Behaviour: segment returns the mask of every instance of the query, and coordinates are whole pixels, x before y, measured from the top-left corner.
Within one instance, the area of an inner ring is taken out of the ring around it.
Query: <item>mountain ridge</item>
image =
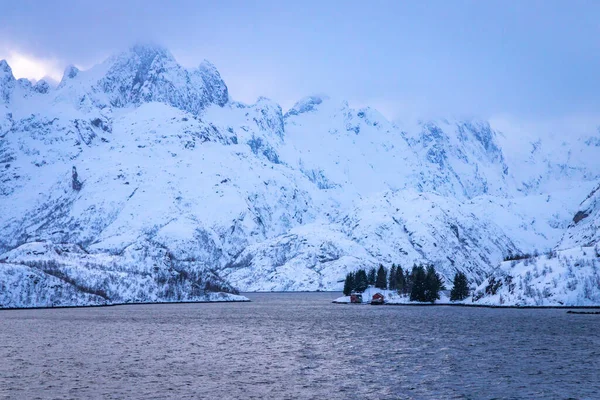
[[[56,272],[37,267],[49,262],[78,286],[108,293],[116,301],[188,299],[193,286],[199,296],[211,288],[254,290],[338,290],[345,273],[360,266],[399,262],[408,267],[417,262],[433,262],[449,284],[455,271],[465,271],[473,285],[483,283],[506,255],[555,247],[583,198],[600,180],[600,169],[593,159],[595,147],[576,137],[565,145],[541,138],[517,158],[503,142],[505,137],[486,121],[440,121],[420,123],[415,130],[405,131],[370,107],[354,109],[348,103],[320,95],[303,98],[285,113],[277,103],[262,97],[250,105],[234,102],[216,67],[205,61],[194,69],[182,68],[165,48],[136,46],[86,71],[68,69],[58,87],[42,91],[16,84],[12,74],[0,78],[0,92],[7,100],[0,107],[0,228],[0,282],[9,282],[2,268],[37,268],[34,275]],[[62,246],[77,246],[84,252],[88,269],[58,255],[54,261],[48,254]],[[25,277],[21,285],[4,292],[9,297],[30,290],[31,284]],[[26,252],[44,242],[44,256]],[[81,185],[73,185],[72,168],[76,168]],[[114,285],[136,287],[138,291],[114,290]],[[69,300],[60,295],[39,297]],[[63,293],[78,292],[73,285]]]

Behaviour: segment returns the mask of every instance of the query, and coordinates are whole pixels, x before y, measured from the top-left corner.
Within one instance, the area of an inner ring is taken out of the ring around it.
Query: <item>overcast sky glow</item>
[[[390,118],[461,115],[486,118],[501,115],[525,119],[547,119],[579,115],[597,115],[600,108],[600,1],[567,1],[542,0],[430,1],[268,1],[169,1],[155,0],[133,1],[32,1],[3,1],[0,7],[0,58],[7,58],[18,77],[41,78],[45,73],[59,79],[66,64],[88,67],[137,42],[156,42],[167,47],[182,64],[189,67],[199,64],[205,57],[217,66],[236,100],[253,103],[260,94],[270,97],[287,108],[300,98],[313,93],[325,93],[349,100],[353,106],[372,105]]]

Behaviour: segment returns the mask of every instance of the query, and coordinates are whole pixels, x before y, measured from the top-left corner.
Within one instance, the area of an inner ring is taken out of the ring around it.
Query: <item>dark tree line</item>
[[[344,294],[347,296],[354,292],[364,292],[369,285],[369,280],[366,272],[364,269],[360,269],[353,273],[348,273],[345,280],[344,287]]]
[[[348,295],[352,292],[362,292],[366,290],[369,285],[384,290],[388,288],[388,270],[381,264],[378,269],[372,267],[368,272],[364,269],[360,269],[353,273],[348,273],[345,280],[344,289],[344,294]]]
[[[371,268],[368,272],[364,269],[360,269],[356,272],[347,274],[344,286],[344,294],[347,296],[354,292],[364,292],[369,285],[384,290],[386,289],[393,290],[402,295],[410,295],[411,301],[430,302],[435,302],[439,297],[439,291],[444,289],[443,282],[440,275],[436,272],[433,266],[414,265],[411,271],[404,271],[402,267],[398,265],[393,264],[389,270],[382,265],[377,268]]]
[[[437,273],[432,265],[426,267],[421,265],[419,266],[414,266],[411,275],[412,285],[410,293],[410,301],[429,302],[433,303],[440,298],[439,291],[445,289],[441,276]]]

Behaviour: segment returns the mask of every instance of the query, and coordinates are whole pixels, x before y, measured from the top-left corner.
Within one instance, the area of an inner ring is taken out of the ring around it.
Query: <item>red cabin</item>
[[[351,297],[351,303],[362,303],[362,294],[358,293],[352,293],[350,297]]]
[[[372,296],[371,304],[374,305],[380,305],[384,304],[384,297],[381,293],[377,293]]]

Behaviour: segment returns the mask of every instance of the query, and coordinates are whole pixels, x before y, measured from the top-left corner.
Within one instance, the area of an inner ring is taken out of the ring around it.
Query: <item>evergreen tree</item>
[[[351,294],[354,289],[354,273],[351,272],[347,274],[345,279],[343,292],[345,296],[349,296]]]
[[[380,264],[378,269],[377,271],[377,275],[375,285],[376,288],[384,290],[387,289],[387,272],[386,268],[382,265]]]
[[[408,295],[412,293],[413,283],[413,278],[412,280],[413,275],[412,272],[407,269],[404,273],[404,280],[405,282],[403,294]],[[413,271],[416,266],[417,265],[413,265]]]
[[[354,290],[358,292],[363,292],[367,289],[368,285],[368,278],[365,269],[361,269],[357,271],[357,272],[354,279]]]
[[[399,294],[404,294],[405,292],[405,285],[406,285],[404,273],[403,269],[399,265],[396,270],[396,274],[395,278],[396,282],[396,289]]]
[[[374,267],[370,269],[368,275],[368,285],[374,286],[376,283],[376,270]]]
[[[426,271],[424,296],[426,301],[433,303],[440,298],[439,292],[443,287],[443,282],[440,275],[436,272],[434,267],[431,265],[429,265]]]
[[[461,272],[456,272],[453,283],[453,287],[451,291],[451,300],[454,301],[459,300],[463,300],[469,296],[469,291],[468,282],[467,278],[465,274]]]
[[[397,290],[397,274],[396,265],[392,264],[389,274],[388,285],[388,289],[391,290]]]
[[[411,282],[410,301],[416,301],[423,302],[427,301],[425,294],[426,274],[425,270],[423,266],[414,266],[412,270],[410,278]]]

